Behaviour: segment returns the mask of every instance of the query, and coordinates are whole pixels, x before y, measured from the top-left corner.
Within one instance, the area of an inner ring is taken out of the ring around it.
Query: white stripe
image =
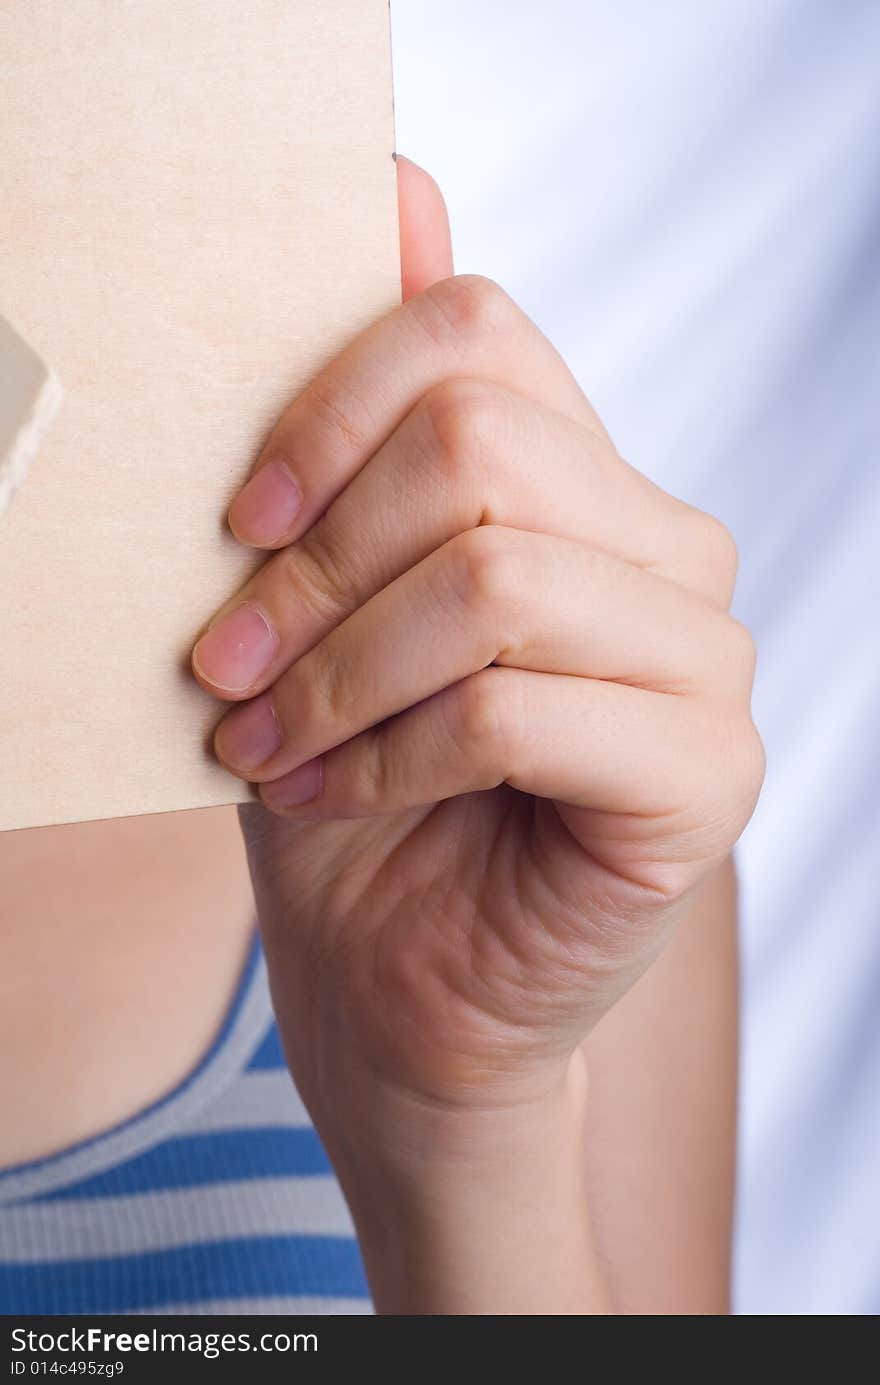
[[[257,1298],[222,1299],[152,1308],[130,1310],[139,1316],[166,1315],[289,1315],[293,1316],[324,1315],[373,1315],[373,1308],[370,1300],[351,1298],[279,1297],[266,1297]]]
[[[2,1213],[3,1241],[0,1264],[34,1264],[109,1258],[248,1237],[309,1235],[354,1236],[350,1214],[336,1180],[328,1175],[303,1178],[263,1178],[212,1184],[194,1188],[155,1191],[132,1196],[31,1203],[8,1207]]]
[[[232,1082],[221,1099],[202,1110],[187,1123],[186,1132],[211,1132],[272,1127],[309,1128],[312,1122],[286,1068],[280,1070],[245,1072]]]

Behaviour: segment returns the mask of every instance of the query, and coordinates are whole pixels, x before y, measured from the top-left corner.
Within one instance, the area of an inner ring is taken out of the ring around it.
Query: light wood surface
[[[261,561],[231,539],[223,518],[272,421],[310,375],[368,323],[401,301],[387,0],[131,0],[8,0],[0,6],[0,308],[64,381],[66,401],[0,528],[0,829],[199,807],[238,801],[251,793],[216,764],[208,745],[221,709],[191,679],[188,653],[203,624]]]

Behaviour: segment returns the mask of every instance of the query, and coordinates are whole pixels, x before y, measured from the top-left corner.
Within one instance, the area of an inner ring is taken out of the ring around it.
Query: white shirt
[[[880,281],[876,266],[880,210],[880,4],[785,0],[613,0],[392,0],[398,148],[437,176],[450,208],[457,271],[484,272],[502,283],[562,351],[626,457],[665,488],[723,519],[738,541],[742,565],[735,608],[760,647],[754,712],[768,751],[768,774],[760,806],[741,843],[744,967],[743,1113],[736,1272],[736,1309],[747,1314],[863,1314],[880,1312],[880,649],[880,467]]]

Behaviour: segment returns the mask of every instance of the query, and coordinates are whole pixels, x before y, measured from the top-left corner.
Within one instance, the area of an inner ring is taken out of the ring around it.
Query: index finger
[[[561,357],[540,330],[496,283],[480,276],[459,274],[428,287],[363,332],[310,382],[284,413],[264,446],[253,475],[229,508],[229,523],[237,538],[256,547],[277,548],[293,542],[306,531],[394,431],[429,388],[454,375],[494,381],[570,416],[606,439],[607,434]]]

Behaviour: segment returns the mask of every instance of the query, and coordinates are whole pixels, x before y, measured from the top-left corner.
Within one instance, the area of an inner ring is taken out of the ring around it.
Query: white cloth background
[[[880,5],[869,0],[541,0],[392,0],[398,149],[429,168],[446,191],[458,270],[483,272],[502,282],[564,353],[625,455],[664,487],[724,519],[739,544],[742,567],[735,610],[757,637],[760,659],[754,707],[770,759],[763,800],[742,842],[744,989],[742,1161],[738,1218],[736,1304],[740,1314],[855,1314],[880,1312],[880,652],[877,612],[880,601],[880,278],[877,271],[880,195]]]

